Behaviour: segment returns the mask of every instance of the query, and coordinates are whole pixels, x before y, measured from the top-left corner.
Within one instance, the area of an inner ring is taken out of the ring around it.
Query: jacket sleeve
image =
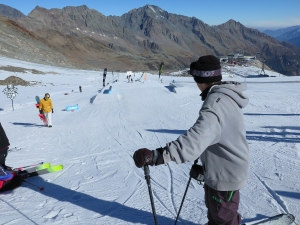
[[[168,143],[163,154],[164,159],[164,163],[168,163],[170,161],[175,161],[177,164],[186,162],[187,161],[191,162],[197,159],[206,149],[208,147],[219,142],[221,135],[221,127],[219,117],[214,109],[208,106],[203,106],[200,111],[200,115],[196,122],[186,133],[182,135],[176,140]]]
[[[51,99],[50,106],[52,110],[53,108],[53,104]]]

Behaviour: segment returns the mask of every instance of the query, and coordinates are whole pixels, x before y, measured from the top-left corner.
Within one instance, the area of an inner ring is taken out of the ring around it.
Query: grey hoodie
[[[192,162],[200,157],[204,169],[205,183],[210,187],[219,191],[228,191],[241,189],[245,184],[247,179],[249,168],[249,151],[247,141],[242,109],[248,104],[249,100],[242,93],[246,88],[246,84],[234,82],[223,82],[220,84],[212,86],[200,110],[199,117],[196,122],[186,133],[182,135],[175,141],[168,143],[163,154],[164,162],[174,161],[179,164],[187,161]]]

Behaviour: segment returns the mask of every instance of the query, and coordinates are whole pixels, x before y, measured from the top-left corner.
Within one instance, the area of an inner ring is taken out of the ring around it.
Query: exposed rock
[[[18,77],[14,76],[10,76],[8,77],[4,80],[0,80],[0,85],[6,85],[13,84],[15,86],[19,86],[17,85],[24,86],[30,86],[30,82],[24,80]]]
[[[0,70],[8,71],[11,72],[15,72],[26,73],[27,71],[32,73],[35,74],[45,74],[44,72],[36,70],[37,69],[28,69],[20,67],[8,66],[0,66]]]

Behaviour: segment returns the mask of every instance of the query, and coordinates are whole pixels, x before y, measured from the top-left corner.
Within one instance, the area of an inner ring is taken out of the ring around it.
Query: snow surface
[[[197,118],[202,102],[199,96],[200,92],[191,77],[163,77],[163,83],[158,82],[158,74],[150,74],[146,82],[127,83],[126,73],[120,73],[118,82],[112,83],[112,74],[108,71],[107,80],[111,83],[102,90],[102,72],[92,71],[74,70],[35,64],[6,58],[0,58],[0,66],[15,66],[43,71],[48,74],[16,73],[0,70],[0,81],[13,74],[27,81],[41,82],[34,86],[17,86],[19,92],[14,100],[14,110],[12,110],[11,101],[1,92],[0,97],[0,120],[11,143],[11,150],[7,158],[7,165],[15,167],[44,161],[66,166],[63,171],[29,179],[32,184],[46,188],[41,193],[38,188],[23,182],[22,187],[0,194],[0,224],[10,225],[53,224],[61,225],[88,224],[114,225],[133,224],[153,224],[153,219],[148,190],[143,170],[135,167],[132,157],[135,150],[144,147],[155,149],[175,139],[193,125]],[[277,77],[259,78],[244,78],[244,74],[249,72],[249,68],[232,67],[230,76],[224,73],[224,80],[247,82],[248,88],[246,92],[251,101],[244,111],[251,158],[251,170],[247,184],[241,191],[240,211],[244,223],[286,212],[296,215],[296,222],[300,224],[300,114],[299,87],[300,77],[287,77],[268,71],[266,73]],[[151,185],[159,224],[174,224],[175,219],[189,178],[190,162],[179,165],[172,162],[166,165],[150,167]],[[207,221],[203,187],[193,180],[190,184],[178,223],[188,225],[203,224]],[[43,126],[35,106],[35,95],[43,97],[46,92],[50,93],[54,105],[53,128],[48,128]],[[177,88],[175,93],[169,84],[173,78],[184,87]],[[65,112],[65,106],[79,104],[79,111]],[[143,73],[135,73],[134,81],[138,79]],[[112,86],[112,94],[107,94],[110,86]],[[83,92],[78,91],[81,84]],[[7,86],[0,86],[0,91]],[[114,73],[115,79],[118,74]]]

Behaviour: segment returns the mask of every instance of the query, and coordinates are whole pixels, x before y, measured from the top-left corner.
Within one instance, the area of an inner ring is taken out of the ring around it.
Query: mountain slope
[[[43,42],[33,33],[22,27],[15,22],[11,20],[6,17],[0,16],[0,55],[4,55],[9,57],[27,61],[45,64],[51,65],[64,66],[72,67],[72,63],[59,52],[54,50]]]
[[[297,29],[294,29],[290,31],[283,34],[282,35],[277,37],[278,40],[287,41],[289,40],[300,36],[300,28],[295,28]]]
[[[276,38],[286,33],[296,29],[300,28],[300,25],[296,26],[293,26],[280,29],[274,30],[266,30],[262,32],[272,37]]]
[[[156,6],[149,5],[129,11],[120,17],[114,16],[105,16],[95,10],[84,5],[76,7],[65,7],[61,9],[52,9],[48,10],[37,6],[27,17],[16,19],[19,24],[30,31],[48,46],[62,54],[74,64],[97,69],[107,67],[112,70],[124,70],[128,69],[141,70],[157,70],[161,62],[165,62],[165,69],[177,69],[186,67],[200,56],[205,54],[226,55],[233,52],[254,55],[259,51],[269,67],[281,73],[292,75],[297,73],[296,62],[300,57],[300,49],[293,45],[281,42],[254,29],[247,28],[238,22],[231,20],[218,26],[210,26],[196,18],[173,14],[163,10]]]
[[[290,39],[291,40],[287,41],[295,45],[300,48],[300,36],[298,36],[298,37]]]

